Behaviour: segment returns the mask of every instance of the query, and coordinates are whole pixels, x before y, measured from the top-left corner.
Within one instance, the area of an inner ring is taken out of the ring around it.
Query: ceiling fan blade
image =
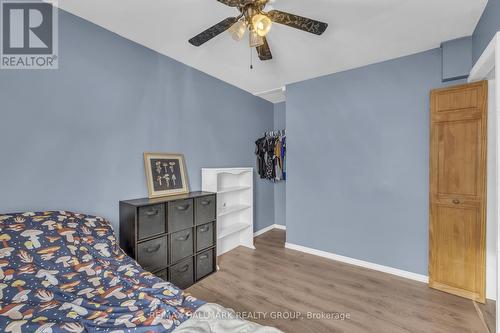
[[[327,23],[322,22],[292,14],[276,10],[272,10],[266,14],[273,20],[271,21],[281,24],[285,25],[308,32],[313,34],[320,35],[327,29],[328,25]]]
[[[199,46],[210,40],[228,29],[239,20],[235,17],[230,17],[232,18],[227,18],[208,29],[202,32],[189,40],[189,44],[190,43],[195,46]]]
[[[267,0],[216,0],[220,2],[222,2],[221,3],[231,7],[243,7],[250,4],[254,3],[255,4],[265,4],[269,1]]]
[[[240,0],[216,0],[228,6],[233,7],[238,7],[240,4]]]
[[[270,49],[266,38],[265,37],[263,38],[264,44],[260,46],[255,47],[258,53],[259,59],[262,61],[271,60],[272,58],[272,54]]]

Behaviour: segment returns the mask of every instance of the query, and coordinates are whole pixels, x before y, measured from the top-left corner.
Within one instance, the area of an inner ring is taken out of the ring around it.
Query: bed
[[[49,211],[0,215],[0,331],[16,333],[21,332],[47,333],[70,332],[74,333],[87,332],[139,333],[170,332],[249,332],[280,332],[275,329],[263,327],[226,314],[231,311],[214,304],[208,304],[189,295],[170,283],[163,280],[144,270],[121,250],[117,243],[111,224],[103,218],[63,211]]]

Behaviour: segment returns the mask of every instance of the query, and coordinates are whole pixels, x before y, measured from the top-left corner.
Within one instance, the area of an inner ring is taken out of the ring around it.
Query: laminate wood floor
[[[496,325],[495,327],[496,321],[496,302],[491,300],[486,300],[485,304],[476,303],[479,314],[483,319],[488,328],[490,333],[495,333],[496,331]]]
[[[285,231],[275,229],[255,238],[256,251],[241,246],[219,257],[220,270],[187,290],[194,296],[209,302],[215,302],[239,312],[254,313],[255,322],[276,327],[288,333],[299,332],[330,333],[339,332],[350,332],[354,333],[375,332],[385,333],[414,332],[424,333],[437,332],[455,333],[466,332],[487,332],[487,328],[480,318],[472,301],[428,288],[426,284],[371,270],[315,256],[284,248]],[[306,319],[307,313],[347,313],[351,317],[347,320],[338,320],[328,319],[316,320]],[[292,320],[268,318],[278,311],[300,312],[304,317]],[[256,312],[268,312],[267,319],[260,316]]]

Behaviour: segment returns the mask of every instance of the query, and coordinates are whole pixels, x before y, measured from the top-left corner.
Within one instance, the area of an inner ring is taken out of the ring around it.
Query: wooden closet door
[[[476,83],[431,91],[430,201],[430,235],[429,286],[433,288],[481,302],[485,302],[485,245],[486,223],[486,198],[487,102],[488,82],[484,81]]]

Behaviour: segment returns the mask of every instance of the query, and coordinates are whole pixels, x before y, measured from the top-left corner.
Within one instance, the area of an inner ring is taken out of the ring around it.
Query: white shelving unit
[[[217,192],[217,244],[218,251],[217,255],[220,255],[231,250],[240,245],[254,249],[253,238],[253,168],[202,168],[202,191]]]

